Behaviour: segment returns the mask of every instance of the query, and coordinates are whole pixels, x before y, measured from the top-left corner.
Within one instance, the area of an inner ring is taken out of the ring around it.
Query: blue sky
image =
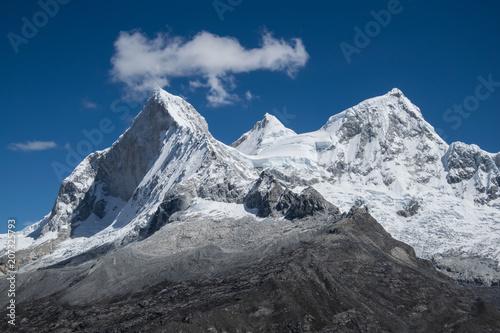
[[[237,139],[267,112],[275,114],[290,128],[298,132],[317,130],[331,116],[368,98],[383,94],[397,86],[420,108],[427,121],[440,130],[447,142],[460,141],[476,144],[490,152],[500,152],[499,130],[500,82],[500,4],[496,1],[353,1],[349,2],[228,0],[206,1],[133,1],[25,0],[16,2],[4,2],[0,11],[0,110],[2,117],[0,125],[1,232],[6,232],[7,218],[16,217],[19,224],[34,223],[51,210],[59,188],[60,180],[87,151],[107,148],[126,129],[144,101],[140,99],[156,81],[165,86],[166,91],[183,96],[205,117],[214,136],[227,144]],[[183,56],[187,44],[191,53],[200,56],[193,62]],[[152,66],[136,66],[138,59],[152,59]],[[101,135],[89,140],[84,133],[94,133],[101,127]],[[211,56],[204,57],[204,50],[210,51]],[[54,164],[62,168],[54,172]],[[231,63],[227,68],[220,64]]]

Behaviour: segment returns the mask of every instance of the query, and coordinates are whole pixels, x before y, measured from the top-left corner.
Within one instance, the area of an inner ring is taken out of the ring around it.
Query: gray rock
[[[302,191],[300,195],[294,193],[288,189],[284,189],[273,173],[264,170],[246,197],[244,203],[248,209],[256,209],[258,217],[266,217],[273,216],[277,217],[284,216],[289,220],[298,219],[313,215],[317,213],[327,213],[335,215],[341,214],[339,209],[324,199],[324,197],[313,188],[309,187]]]
[[[266,170],[261,173],[259,178],[245,198],[244,201],[245,206],[249,209],[257,211],[257,216],[262,217],[267,217],[276,212],[276,206],[280,200],[285,191],[279,183],[275,176],[271,174]]]
[[[486,173],[493,185],[498,185],[498,179],[500,176],[500,170],[498,164],[498,154],[493,157],[489,154],[481,150],[477,147],[473,145],[468,145],[458,142],[456,142],[451,144],[443,159],[443,163],[448,171],[447,181],[451,184],[457,184],[470,179],[480,172]],[[476,188],[480,189],[484,185],[478,184]],[[483,193],[489,190],[487,187],[483,192]]]
[[[437,254],[433,256],[432,260],[440,271],[460,282],[490,287],[500,286],[500,272],[499,263],[495,260],[490,259],[477,256],[465,256],[459,253],[445,253],[443,254]]]
[[[106,209],[107,203],[103,198],[95,203],[93,213],[97,216],[102,219],[106,214]]]
[[[143,239],[150,236],[160,229],[163,226],[169,222],[171,216],[175,213],[187,209],[192,200],[192,196],[188,192],[184,192],[180,193],[175,190],[166,194],[164,199],[162,203],[160,204],[151,220],[148,224],[146,228],[140,230],[139,235],[140,238]]]
[[[309,187],[301,192],[301,194],[295,197],[292,205],[285,215],[285,218],[292,220],[295,219],[300,219],[309,216],[311,216],[317,213],[322,213],[336,215],[340,214],[340,210],[335,206],[324,199],[324,197],[312,187]]]
[[[282,193],[275,207],[276,211],[278,211],[280,216],[285,216],[295,203],[296,203],[298,195],[294,193],[291,190],[287,189]]]
[[[415,199],[411,199],[411,201],[406,204],[404,208],[404,209],[398,211],[397,214],[400,216],[408,218],[413,216],[417,214],[420,207],[419,201]]]

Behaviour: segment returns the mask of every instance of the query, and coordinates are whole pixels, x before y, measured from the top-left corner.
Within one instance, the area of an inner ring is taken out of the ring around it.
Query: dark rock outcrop
[[[313,215],[317,213],[327,213],[331,214],[336,215],[340,214],[340,210],[335,206],[324,199],[324,197],[313,188],[309,187],[301,192],[301,194],[295,197],[292,205],[286,214],[284,218],[291,219],[298,219]]]
[[[408,218],[413,216],[417,214],[420,207],[420,206],[419,202],[415,199],[412,199],[410,202],[405,205],[404,209],[398,211],[397,214],[400,216]]]
[[[167,193],[163,201],[159,206],[156,211],[146,228],[140,230],[139,233],[140,238],[143,239],[150,236],[160,229],[163,226],[168,223],[171,216],[175,213],[184,210],[188,207],[190,203],[192,198],[190,194],[185,192],[172,191],[171,193]]]
[[[274,176],[266,171],[263,171],[254,185],[243,201],[248,209],[255,209],[257,212],[257,216],[262,217],[267,217],[276,212],[275,208],[282,195],[285,191]]]
[[[294,193],[288,189],[284,189],[275,175],[271,170],[266,170],[261,173],[259,178],[246,197],[244,202],[247,208],[256,210],[257,216],[262,217],[267,217],[271,216],[278,217],[284,216],[287,219],[298,219],[313,215],[316,213],[328,213],[336,215],[341,214],[338,208],[324,199],[324,197],[313,188],[309,186],[299,194]]]

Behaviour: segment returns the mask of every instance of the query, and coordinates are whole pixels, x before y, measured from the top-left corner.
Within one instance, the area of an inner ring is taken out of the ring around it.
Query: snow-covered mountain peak
[[[282,136],[288,136],[297,134],[292,130],[287,128],[279,121],[277,117],[268,113],[266,113],[261,121],[257,122],[254,127],[255,130],[259,130],[266,133],[267,135]]]
[[[269,126],[280,126],[284,127],[284,126],[275,116],[268,113],[265,113],[264,117],[263,118],[260,122],[262,127]]]
[[[447,145],[435,132],[433,127],[425,121],[419,108],[413,104],[399,89],[395,88],[386,94],[366,100],[351,108],[329,118],[327,122],[322,129],[332,133],[337,133],[340,141],[344,141],[349,140],[364,131],[371,130],[373,135],[381,136],[385,138],[388,136],[393,137],[397,136],[403,138],[408,136],[412,137],[423,135],[434,141],[440,145]]]
[[[200,171],[204,163],[208,165],[222,158],[218,144],[209,132],[205,119],[188,103],[181,98],[170,94],[158,88],[151,96],[128,130],[109,148],[103,151],[89,155],[62,184],[52,212],[40,225],[35,235],[45,236],[51,233],[57,234],[59,239],[86,236],[98,233],[110,225],[115,225],[114,230],[118,230],[133,220],[140,226],[148,222],[151,209],[159,204],[165,195],[172,187]]]
[[[395,87],[396,88],[393,88],[390,92],[389,90],[388,95],[390,95],[396,97],[404,97],[404,96],[403,92],[399,89]]]
[[[378,98],[384,98],[384,97],[388,100],[386,101],[387,105],[391,105],[400,104],[401,107],[396,109],[399,111],[405,112],[409,114],[413,117],[420,118],[418,119],[424,120],[421,110],[408,99],[401,90],[397,88],[393,88],[393,89],[383,96]]]
[[[192,105],[187,102],[181,97],[173,95],[160,88],[156,88],[146,103],[146,105],[136,119],[149,118],[152,120],[160,120],[163,118],[170,118],[171,122],[178,127],[190,128],[196,131],[209,134],[208,125],[204,117],[203,117],[196,111]]]
[[[244,134],[237,140],[231,146],[243,153],[249,155],[256,155],[261,151],[277,142],[279,140],[298,135],[292,130],[287,128],[274,116],[266,112],[262,120],[258,121],[250,131]]]
[[[283,191],[274,190],[273,195],[279,199],[284,190],[290,199],[310,185],[330,202],[346,211],[354,204],[364,204],[383,225],[398,238],[418,247],[417,252],[427,257],[450,250],[500,260],[497,235],[500,204],[500,153],[490,154],[473,145],[461,143],[446,144],[423,118],[421,111],[396,88],[384,95],[369,99],[332,117],[317,131],[299,134],[285,127],[275,116],[267,114],[248,131],[229,147],[213,138],[203,117],[186,101],[161,89],[155,90],[131,126],[110,148],[89,155],[62,184],[52,212],[21,236],[22,248],[34,253],[33,258],[47,257],[36,262],[40,267],[113,242],[123,244],[149,236],[173,220],[172,216],[202,202],[215,211],[229,203],[246,214],[253,184],[264,169],[275,181],[262,183],[272,192],[268,185],[279,184]],[[255,195],[268,201],[267,191]],[[477,234],[480,225],[485,231]]]

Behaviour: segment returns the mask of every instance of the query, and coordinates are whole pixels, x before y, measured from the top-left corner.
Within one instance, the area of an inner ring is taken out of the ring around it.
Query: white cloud
[[[82,101],[82,106],[86,109],[94,109],[98,108],[98,105],[95,103],[91,101],[87,98],[84,98]]]
[[[245,97],[248,101],[250,101],[254,99],[253,93],[252,95],[251,91],[248,90],[247,92],[246,90]]]
[[[29,141],[25,143],[11,143],[8,145],[8,149],[15,151],[26,151],[24,152],[33,151],[38,151],[56,148],[57,146],[56,142],[51,141],[47,142],[41,141]]]
[[[168,86],[173,78],[187,77],[193,79],[190,83],[190,89],[208,88],[207,99],[212,106],[227,105],[242,99],[232,92],[236,87],[234,74],[263,70],[284,72],[293,78],[297,71],[305,65],[309,57],[301,39],[293,39],[288,42],[282,39],[276,39],[268,32],[263,33],[260,47],[251,49],[244,48],[236,38],[218,36],[205,31],[199,33],[190,40],[159,33],[153,40],[137,30],[130,32],[121,32],[115,43],[115,53],[111,60],[112,66],[111,75],[114,81],[125,83],[130,94],[134,93],[143,96],[158,86],[163,87]]]

